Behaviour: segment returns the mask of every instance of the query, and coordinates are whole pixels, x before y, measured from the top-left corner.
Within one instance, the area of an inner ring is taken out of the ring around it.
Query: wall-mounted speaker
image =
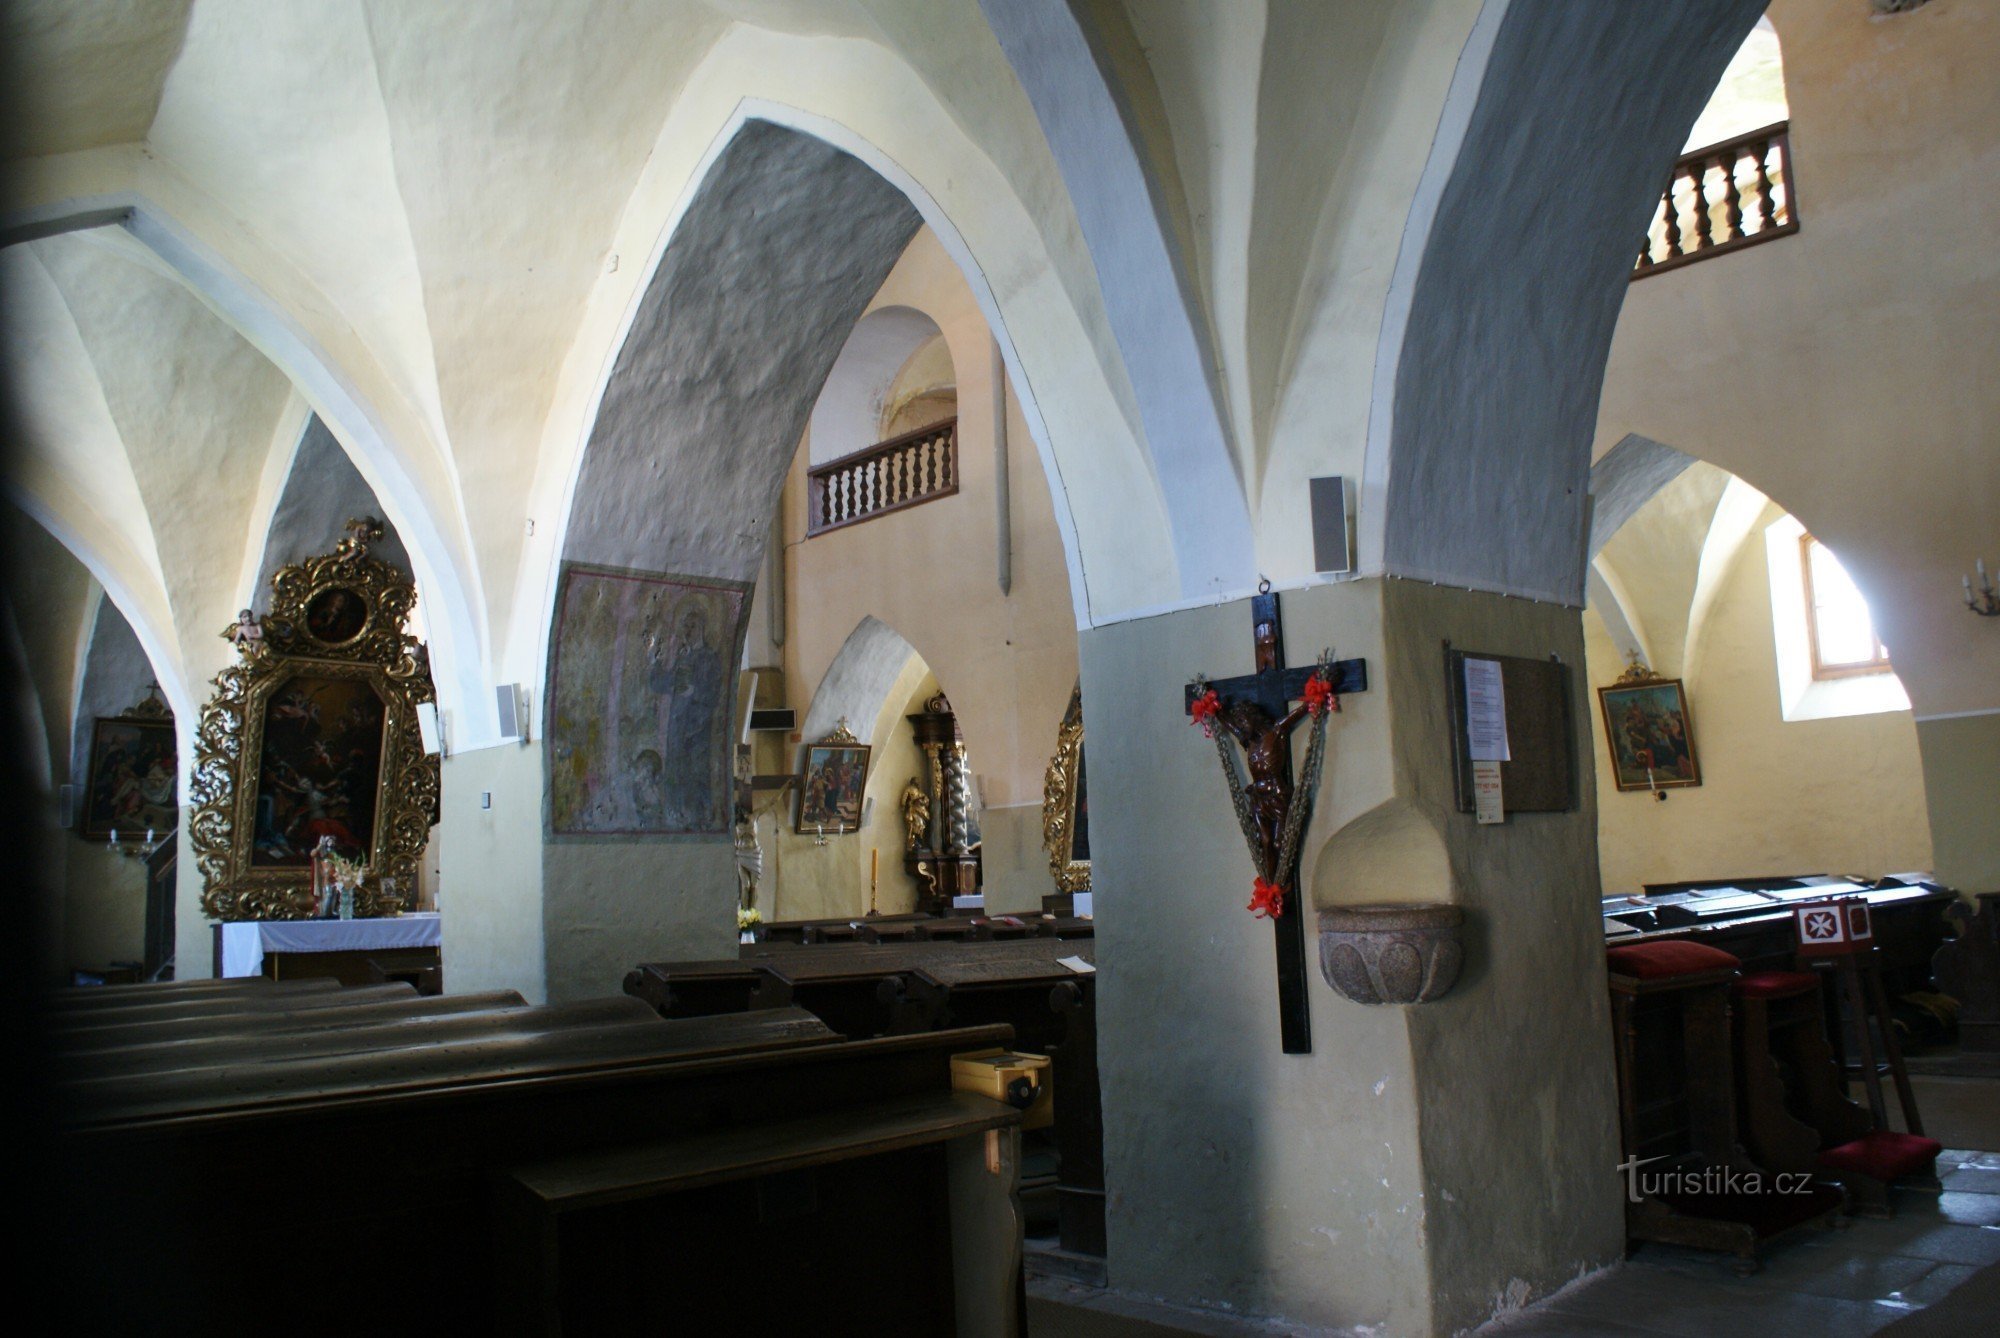
[[[526,693],[519,684],[501,684],[496,689],[496,703],[499,737],[504,741],[525,741],[528,734]]]
[[[1320,573],[1347,573],[1353,571],[1351,501],[1346,479],[1340,476],[1310,478],[1309,489],[1315,568]]]
[[[753,731],[777,731],[790,732],[796,728],[796,712],[791,708],[753,709],[749,716],[749,729]]]

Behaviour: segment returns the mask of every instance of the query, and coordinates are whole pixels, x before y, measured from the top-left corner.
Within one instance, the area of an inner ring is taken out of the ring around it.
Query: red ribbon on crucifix
[[[1339,695],[1367,690],[1366,663],[1358,659],[1335,662],[1328,651],[1314,667],[1285,668],[1277,597],[1265,582],[1252,600],[1257,672],[1214,682],[1198,676],[1186,689],[1186,712],[1216,744],[1231,797],[1256,870],[1249,910],[1275,926],[1283,1052],[1308,1054],[1311,1050],[1302,909],[1290,892],[1296,879],[1300,840],[1319,783],[1328,715],[1339,710]],[[1306,718],[1312,721],[1302,784],[1294,785],[1290,734]]]

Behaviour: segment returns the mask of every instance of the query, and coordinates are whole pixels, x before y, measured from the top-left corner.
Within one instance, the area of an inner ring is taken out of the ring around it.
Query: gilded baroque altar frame
[[[368,869],[356,912],[365,916],[394,915],[415,892],[418,864],[438,812],[439,758],[423,752],[416,707],[435,698],[426,648],[403,630],[417,595],[410,577],[368,554],[369,543],[383,534],[379,521],[353,520],[334,552],[283,568],[272,579],[272,608],[259,625],[248,610],[222,635],[236,644],[240,662],[218,674],[197,731],[189,829],[196,865],[204,879],[203,912],[222,921],[309,918],[315,914],[309,846],[329,833]],[[279,791],[294,817],[288,825],[273,822]]]
[[[1084,732],[1079,685],[1073,690],[1059,729],[1057,747],[1045,774],[1043,810],[1044,847],[1049,856],[1052,877],[1060,895],[1091,890],[1091,867],[1087,830],[1088,813],[1084,764]]]

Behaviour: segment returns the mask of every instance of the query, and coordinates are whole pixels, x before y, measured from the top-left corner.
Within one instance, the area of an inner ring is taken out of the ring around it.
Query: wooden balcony
[[[807,481],[808,536],[814,536],[957,493],[956,420],[954,416],[810,469]]]
[[[1798,210],[1790,163],[1787,121],[1682,156],[1676,163],[1630,277],[1636,279],[1789,235],[1799,230]]]

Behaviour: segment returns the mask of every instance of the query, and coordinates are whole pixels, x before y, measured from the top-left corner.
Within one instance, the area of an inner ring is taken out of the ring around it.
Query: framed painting
[[[109,840],[113,830],[140,836],[149,829],[162,834],[176,826],[178,757],[174,721],[170,715],[150,717],[130,715],[97,718],[94,725],[80,830],[87,840]]]
[[[1617,790],[1621,792],[1699,786],[1702,782],[1682,680],[1628,675],[1612,685],[1598,689],[1605,734]]]
[[[309,869],[311,853],[322,838],[331,838],[335,854],[365,863],[373,850],[385,742],[386,703],[365,676],[348,676],[329,667],[306,667],[262,696],[261,746],[256,775],[253,830],[249,859],[250,867]]]
[[[734,788],[731,721],[749,587],[741,583],[569,564],[563,570],[552,645],[547,734],[551,770],[547,814],[552,838],[726,838],[732,830]]]
[[[841,834],[860,830],[871,749],[842,728],[822,742],[807,745],[800,780],[800,800],[795,831],[800,834]]]
[[[1059,893],[1086,892],[1091,888],[1091,863],[1088,788],[1079,687],[1074,689],[1059,730],[1057,749],[1045,773],[1043,814],[1044,846],[1050,860],[1051,873]]]

